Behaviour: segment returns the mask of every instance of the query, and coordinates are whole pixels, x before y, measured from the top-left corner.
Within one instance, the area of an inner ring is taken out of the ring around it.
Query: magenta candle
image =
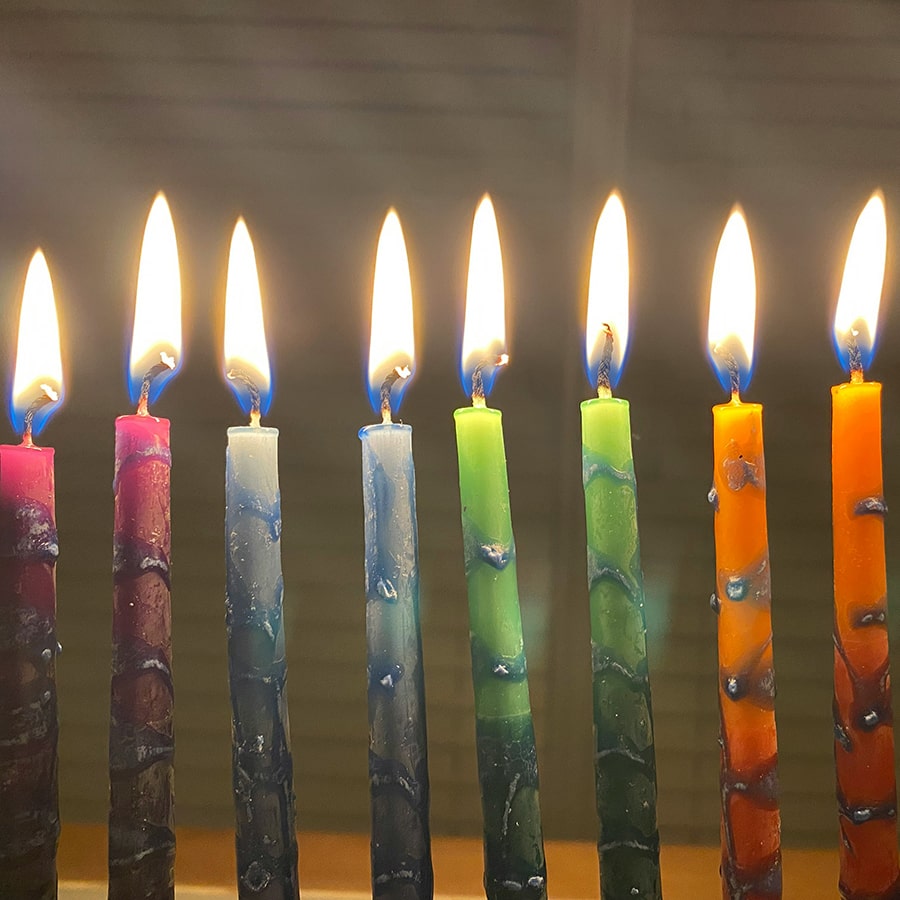
[[[0,897],[55,898],[57,894],[56,855],[59,832],[57,773],[58,726],[55,664],[57,652],[55,571],[58,549],[55,515],[54,450],[35,446],[32,440],[60,400],[62,384],[58,332],[50,275],[40,250],[30,265],[23,298],[11,417],[24,441],[19,445],[0,445]]]
[[[149,415],[149,403],[159,394],[163,381],[175,371],[180,345],[180,285],[174,229],[165,200],[161,194],[155,199],[146,227],[141,258],[130,369],[131,398],[137,402],[137,413],[116,419],[115,440],[112,665],[109,751],[110,799],[109,830],[109,900],[174,898],[174,699],[171,650],[170,557],[171,553],[169,421]]]

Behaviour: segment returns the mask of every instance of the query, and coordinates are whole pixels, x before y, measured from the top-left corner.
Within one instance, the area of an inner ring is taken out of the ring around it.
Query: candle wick
[[[175,367],[175,359],[161,350],[160,355],[160,361],[153,366],[144,376],[142,382],[137,409],[137,414],[143,416],[149,415],[149,395],[152,382],[160,374],[173,371]]]
[[[603,323],[603,329],[605,333],[604,342],[599,363],[596,387],[598,398],[607,399],[612,397],[611,380],[611,367],[614,342],[614,336],[611,328],[608,323]]]
[[[495,368],[507,365],[509,361],[509,357],[507,353],[501,353],[492,360],[484,359],[476,365],[472,375],[472,390],[471,394],[473,406],[477,408],[486,408],[486,396],[483,378],[483,369],[489,366]]]
[[[393,386],[399,381],[408,379],[411,375],[411,370],[409,366],[395,366],[388,374],[383,381],[381,386],[380,393],[382,424],[392,424],[392,418],[391,399]]]
[[[228,372],[226,376],[229,380],[238,382],[244,385],[249,393],[251,402],[250,423],[251,427],[260,427],[261,411],[261,395],[258,387],[254,381],[242,371],[233,368]]]
[[[713,353],[721,358],[729,374],[732,402],[740,403],[740,370],[737,362],[734,356],[719,343],[713,349]]]
[[[41,392],[30,405],[26,411],[24,418],[24,425],[22,445],[28,447],[34,446],[32,437],[33,433],[33,423],[34,417],[38,410],[48,404],[57,402],[59,399],[59,393],[47,384],[40,384]]]
[[[862,361],[862,357],[857,338],[858,333],[855,329],[851,329],[848,336],[848,358],[851,383],[862,383],[864,379],[864,375]]]

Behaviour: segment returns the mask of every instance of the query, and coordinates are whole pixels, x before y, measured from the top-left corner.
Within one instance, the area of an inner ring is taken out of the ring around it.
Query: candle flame
[[[849,372],[856,366],[860,371],[870,364],[874,354],[878,316],[885,271],[887,238],[884,196],[879,190],[872,195],[858,217],[847,254],[834,323],[834,338],[836,351],[843,368]],[[858,358],[854,361],[852,351],[858,351]]]
[[[173,221],[165,196],[160,192],[155,197],[145,226],[139,266],[133,334],[129,367],[129,385],[132,402],[138,403],[146,376],[154,369],[156,373],[150,385],[149,398],[151,402],[159,396],[164,385],[180,366],[182,337],[181,320],[181,287],[177,244]]]
[[[748,386],[752,375],[756,310],[756,281],[752,247],[745,217],[740,207],[734,206],[720,239],[713,272],[708,319],[708,345],[711,362],[724,389],[734,394]]]
[[[617,191],[612,191],[596,224],[590,274],[585,342],[585,356],[587,376],[593,387],[597,386],[598,376],[610,334],[612,339],[608,378],[610,387],[615,387],[620,376],[627,349],[629,333],[629,257],[626,213],[621,197]]]
[[[266,341],[262,303],[254,247],[244,219],[239,217],[233,230],[228,263],[225,304],[224,353],[224,372],[243,411],[249,414],[267,412],[271,401],[271,373]]]
[[[11,418],[18,434],[26,434],[30,420],[30,432],[37,436],[50,417],[59,407],[63,396],[63,374],[60,349],[60,336],[52,282],[45,256],[39,248],[33,255],[26,276],[20,313],[16,359],[11,401]]]
[[[401,223],[396,211],[392,207],[386,215],[380,234],[377,248],[373,288],[368,373],[369,400],[376,412],[382,412],[384,401],[395,411],[399,408],[403,394],[414,370],[414,351],[413,304],[408,257]],[[383,387],[388,393],[386,397],[382,396]]]
[[[506,362],[506,340],[504,286],[501,246],[494,208],[489,195],[485,194],[476,210],[473,223],[469,261],[464,329],[461,358],[461,375],[464,389],[471,396],[473,392],[473,379],[479,374],[485,396],[489,394],[497,369]]]

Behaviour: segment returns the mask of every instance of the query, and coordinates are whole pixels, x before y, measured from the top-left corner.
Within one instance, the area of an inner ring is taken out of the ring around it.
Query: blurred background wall
[[[716,842],[718,833],[715,623],[707,602],[713,586],[710,405],[723,399],[704,356],[706,303],[716,242],[732,202],[744,203],[758,260],[757,376],[746,396],[765,403],[784,832],[789,844],[836,844],[831,731],[829,386],[842,378],[830,345],[830,325],[843,259],[856,214],[875,185],[886,189],[891,244],[881,347],[870,375],[884,380],[887,502],[900,496],[900,311],[891,308],[900,244],[900,6],[888,0],[452,0],[272,0],[141,0],[4,0],[0,8],[0,363],[10,382],[20,288],[34,246],[47,251],[61,313],[70,401],[43,435],[57,450],[58,512],[62,812],[67,820],[105,821],[110,619],[113,417],[129,411],[124,375],[141,233],[154,191],[167,191],[179,236],[185,300],[186,364],[155,410],[172,418],[178,818],[180,824],[231,825],[229,717],[223,623],[223,496],[225,427],[242,421],[219,372],[224,276],[232,221],[243,213],[256,242],[277,385],[269,423],[280,428],[291,715],[300,826],[306,829],[367,830],[364,616],[359,427],[373,420],[362,383],[375,242],[387,206],[396,204],[406,229],[417,309],[419,368],[402,411],[415,433],[434,831],[476,835],[480,827],[452,410],[464,402],[457,371],[470,217],[483,191],[494,195],[505,255],[512,363],[499,379],[492,402],[504,410],[514,519],[548,837],[594,838],[589,653],[578,405],[591,392],[581,369],[581,330],[592,227],[608,189],[620,185],[628,207],[632,248],[633,344],[619,393],[632,401],[657,733],[662,835],[666,841]],[[900,534],[888,519],[889,577],[900,588]]]

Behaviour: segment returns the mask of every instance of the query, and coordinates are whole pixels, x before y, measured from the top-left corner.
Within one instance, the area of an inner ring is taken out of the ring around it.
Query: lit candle
[[[368,381],[372,406],[383,422],[361,429],[365,543],[369,748],[369,771],[372,821],[371,854],[373,895],[386,900],[430,900],[434,892],[429,829],[429,795],[423,665],[419,613],[418,545],[411,426],[392,422],[414,368],[413,306],[408,263],[401,224],[395,210],[389,210],[379,238],[374,279]]]
[[[708,329],[710,358],[723,388],[731,394],[731,402],[713,407],[714,441],[714,480],[709,499],[715,509],[716,592],[711,601],[718,618],[718,641],[722,825],[722,896],[731,900],[768,900],[781,897],[780,819],[777,792],[777,742],[774,710],[775,688],[772,647],[771,590],[767,532],[765,472],[761,405],[741,402],[740,391],[748,386],[751,377],[756,310],[756,282],[751,244],[743,213],[737,208],[732,211],[718,247],[712,281]]]
[[[832,458],[834,572],[834,745],[840,825],[840,895],[848,900],[900,897],[897,843],[896,790],[889,663],[884,528],[885,501],[883,494],[881,431],[881,383],[863,381],[864,368],[871,362],[885,267],[886,231],[884,200],[880,192],[873,195],[859,217],[849,249],[834,324],[835,345],[842,365],[850,375],[850,382],[833,387]]]
[[[59,831],[57,776],[57,745],[58,729],[55,660],[57,654],[55,570],[58,550],[55,516],[54,449],[35,446],[33,440],[62,399],[63,378],[58,327],[51,278],[42,251],[34,253],[26,278],[21,309],[10,417],[23,443],[0,446],[0,811],[0,897],[56,898],[57,892],[56,854]]]
[[[485,195],[475,213],[470,254],[461,371],[464,389],[472,397],[472,406],[455,411],[465,564],[468,592],[472,662],[475,697],[477,755],[484,824],[485,873],[484,882],[488,900],[546,898],[546,873],[539,802],[538,771],[517,586],[515,549],[510,512],[507,469],[500,411],[485,406],[497,369],[506,363],[504,291],[501,250],[494,211],[489,197]]]
[[[136,414],[115,419],[113,647],[109,751],[110,799],[109,828],[109,900],[173,898],[175,849],[173,760],[174,751],[170,589],[170,473],[169,420],[150,416],[149,407],[181,363],[181,290],[176,238],[172,220],[164,195],[156,195],[146,223],[140,260],[129,370],[130,395],[137,408]]]
[[[226,461],[226,618],[232,722],[233,789],[236,815],[237,882],[239,898],[294,900],[299,896],[293,774],[286,689],[286,669],[281,556],[281,513],[278,471],[278,429],[260,426],[260,417],[271,405],[271,378],[254,248],[243,218],[234,227],[229,257],[225,305],[224,372],[244,413],[250,417],[250,425],[229,428]]]
[[[629,267],[626,215],[619,194],[610,195],[596,226],[589,289],[586,337],[587,375],[598,396],[581,404],[583,473],[587,532],[593,679],[596,802],[600,825],[599,845],[601,890],[603,898],[660,898],[659,842],[656,811],[656,770],[637,512],[637,499],[628,401],[612,397],[627,350],[629,323]]]

